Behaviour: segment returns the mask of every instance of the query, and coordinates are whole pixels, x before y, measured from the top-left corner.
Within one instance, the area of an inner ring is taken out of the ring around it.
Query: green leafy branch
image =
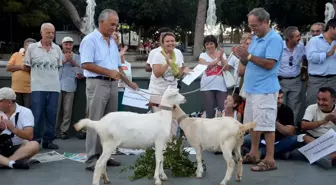
[[[164,170],[170,170],[173,177],[187,177],[194,176],[197,166],[196,162],[192,162],[189,158],[189,154],[183,147],[184,142],[182,138],[173,137],[171,141],[167,143],[166,151],[165,149],[164,154]],[[153,178],[155,170],[155,148],[149,148],[145,150],[145,153],[140,155],[140,157],[136,160],[135,164],[121,169],[120,173],[125,172],[128,170],[134,170],[133,176],[128,177],[132,180],[140,179],[145,177],[149,178]],[[204,162],[203,164],[204,171],[206,169]]]

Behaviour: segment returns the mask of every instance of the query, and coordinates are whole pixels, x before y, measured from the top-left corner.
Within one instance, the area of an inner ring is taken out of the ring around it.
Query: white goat
[[[100,176],[103,179],[105,184],[110,182],[106,173],[106,164],[112,153],[118,147],[133,149],[145,149],[149,147],[155,146],[155,152],[156,164],[154,177],[156,185],[160,185],[162,180],[167,180],[167,177],[163,170],[163,153],[164,147],[170,137],[170,133],[172,120],[172,107],[175,105],[181,104],[186,102],[185,97],[178,92],[178,89],[168,87],[168,88],[163,95],[160,105],[161,110],[155,113],[145,114],[141,114],[130,112],[112,112],[106,115],[99,121],[93,121],[89,119],[83,119],[73,126],[78,131],[86,127],[88,127],[96,130],[100,138],[103,150],[102,154],[96,164],[93,177],[93,185],[99,185]]]
[[[236,179],[239,181],[242,179],[242,168],[241,146],[243,143],[243,137],[245,132],[251,129],[256,127],[256,123],[252,122],[250,123],[242,124],[233,118],[229,117],[223,117],[211,119],[203,118],[191,118],[186,115],[182,109],[178,106],[174,106],[173,113],[173,118],[179,121],[180,127],[183,131],[190,145],[195,148],[197,164],[196,177],[201,178],[203,173],[202,158],[202,150],[215,151],[222,151],[225,160],[227,164],[227,168],[224,179],[220,183],[221,185],[225,185],[231,178],[233,170],[236,162],[232,159],[232,151],[233,151],[238,162],[238,167]]]

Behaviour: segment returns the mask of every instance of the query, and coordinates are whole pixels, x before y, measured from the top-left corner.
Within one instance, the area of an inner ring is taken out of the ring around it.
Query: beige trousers
[[[87,100],[88,118],[95,121],[99,120],[108,113],[117,111],[118,103],[118,81],[111,81],[98,79],[94,79],[86,78],[86,92]],[[97,160],[102,152],[102,148],[99,137],[93,129],[87,128],[86,141],[86,152],[88,159],[86,162],[88,167],[94,166]]]

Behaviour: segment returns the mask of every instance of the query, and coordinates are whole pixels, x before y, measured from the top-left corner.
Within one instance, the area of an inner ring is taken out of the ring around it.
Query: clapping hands
[[[244,45],[239,45],[241,46],[238,46],[234,48],[233,49],[233,54],[241,60],[246,61],[247,61],[248,55],[249,55],[248,51],[248,47]]]
[[[328,122],[330,121],[334,123],[335,125],[336,123],[336,112],[333,112],[329,114],[323,119]]]

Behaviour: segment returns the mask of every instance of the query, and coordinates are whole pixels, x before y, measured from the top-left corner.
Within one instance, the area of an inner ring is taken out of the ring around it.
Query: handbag
[[[216,65],[215,66],[208,68],[205,72],[207,77],[208,76],[215,76],[220,75],[223,73],[221,72],[223,68],[221,67],[223,66]]]
[[[5,156],[11,155],[12,151],[14,147],[12,140],[12,139],[14,136],[14,135],[12,132],[10,135],[6,134],[1,134],[0,137],[0,154],[4,155]],[[15,116],[15,127],[17,126],[18,116],[19,118],[19,114],[18,112]]]
[[[234,77],[230,71],[224,71],[223,73],[223,77],[227,88],[231,88],[235,86],[236,85],[236,81]]]
[[[243,83],[241,88],[239,94],[242,98],[246,99],[246,92],[244,90],[244,83]]]

